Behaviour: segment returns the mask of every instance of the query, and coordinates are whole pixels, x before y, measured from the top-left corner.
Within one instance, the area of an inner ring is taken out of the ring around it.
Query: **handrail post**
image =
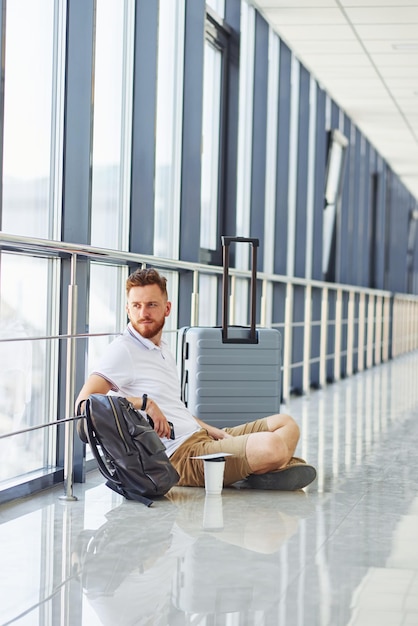
[[[310,368],[312,325],[312,288],[310,284],[305,287],[304,325],[303,333],[303,392],[306,396],[310,391]]]
[[[390,335],[390,316],[391,300],[390,296],[384,297],[383,314],[383,329],[382,352],[382,361],[386,363],[389,359]]]
[[[199,317],[199,273],[197,269],[193,273],[193,289],[191,297],[191,326],[197,326]]]
[[[282,386],[282,393],[283,403],[285,404],[290,400],[291,380],[292,343],[293,324],[292,326],[293,314],[293,286],[289,281],[286,285],[285,308],[284,331],[283,369]]]
[[[76,272],[77,254],[71,254],[71,274],[70,283],[68,287],[68,304],[67,333],[69,336],[67,340],[66,383],[66,396],[65,400],[66,414],[66,418],[74,413],[74,393],[75,371],[75,341],[77,310],[77,295]],[[78,500],[73,494],[73,475],[74,421],[69,421],[65,423],[64,460],[64,495],[60,496],[60,500],[73,501]]]
[[[364,370],[364,357],[365,335],[365,293],[361,292],[359,296],[358,319],[358,360],[357,369],[359,372]]]
[[[371,368],[373,365],[373,351],[375,336],[375,297],[373,294],[369,294],[368,299],[367,315],[367,319],[366,326],[367,324],[366,364],[367,368]]]
[[[260,310],[260,326],[263,328],[267,327],[267,307],[268,287],[268,283],[266,279],[263,279],[262,284],[262,290]]]
[[[329,308],[328,295],[328,287],[322,287],[321,304],[321,311],[320,334],[320,354],[319,377],[320,386],[325,388],[327,377],[327,351],[328,339],[327,335],[328,329],[328,312]]]
[[[382,314],[383,304],[381,296],[377,296],[376,299],[375,324],[375,338],[374,361],[375,364],[380,364],[382,361]]]
[[[354,322],[355,300],[355,295],[354,291],[350,291],[349,296],[347,314],[347,351],[346,368],[346,372],[347,376],[351,376],[353,373],[353,355],[354,333]]]
[[[343,302],[342,289],[338,288],[336,292],[335,317],[334,346],[334,362],[333,375],[334,381],[339,381],[341,378],[341,372],[342,368],[341,361],[342,328],[343,318],[342,312],[343,306]]]

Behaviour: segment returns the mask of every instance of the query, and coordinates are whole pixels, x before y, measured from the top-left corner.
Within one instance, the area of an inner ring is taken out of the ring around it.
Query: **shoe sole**
[[[256,475],[252,474],[247,477],[245,481],[247,487],[254,489],[292,491],[302,489],[314,481],[316,477],[316,471],[314,467],[306,464],[302,465],[294,465],[279,471]]]

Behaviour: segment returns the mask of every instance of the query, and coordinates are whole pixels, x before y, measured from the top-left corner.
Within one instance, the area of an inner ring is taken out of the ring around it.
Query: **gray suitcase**
[[[182,386],[182,398],[192,414],[208,423],[221,427],[233,426],[262,417],[280,412],[281,384],[281,335],[277,329],[257,328],[255,324],[256,302],[256,258],[258,240],[238,237],[222,237],[224,261],[222,310],[222,327],[190,327],[179,329],[179,361]],[[247,242],[252,244],[251,310],[250,327],[228,326],[229,274],[229,245],[233,242]]]

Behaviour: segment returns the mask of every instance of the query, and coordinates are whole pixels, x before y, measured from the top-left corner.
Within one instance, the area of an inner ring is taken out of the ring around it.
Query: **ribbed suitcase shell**
[[[222,343],[222,329],[210,327],[189,327],[180,329],[179,346],[181,353],[177,356],[181,367],[182,397],[191,412],[197,417],[218,427],[233,426],[262,417],[280,412],[281,384],[281,336],[279,330],[273,329],[257,328],[258,344],[236,343]],[[248,335],[248,328],[231,326],[229,330],[230,337],[239,339]]]

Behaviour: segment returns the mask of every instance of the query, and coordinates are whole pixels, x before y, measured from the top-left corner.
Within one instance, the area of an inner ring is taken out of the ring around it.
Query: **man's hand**
[[[211,425],[204,422],[198,418],[194,417],[200,426],[208,432],[209,436],[216,440],[219,440],[232,437],[231,436],[231,435],[227,433],[223,430]]]
[[[167,419],[155,401],[148,397],[146,407],[144,412],[153,420],[153,428],[159,437],[163,437],[170,438],[171,429]],[[142,397],[130,397],[126,399],[133,405],[135,409],[140,410],[143,402]]]
[[[219,440],[232,437],[231,435],[227,433],[223,430],[213,426],[207,425],[206,424],[205,428],[210,436],[215,440]]]

